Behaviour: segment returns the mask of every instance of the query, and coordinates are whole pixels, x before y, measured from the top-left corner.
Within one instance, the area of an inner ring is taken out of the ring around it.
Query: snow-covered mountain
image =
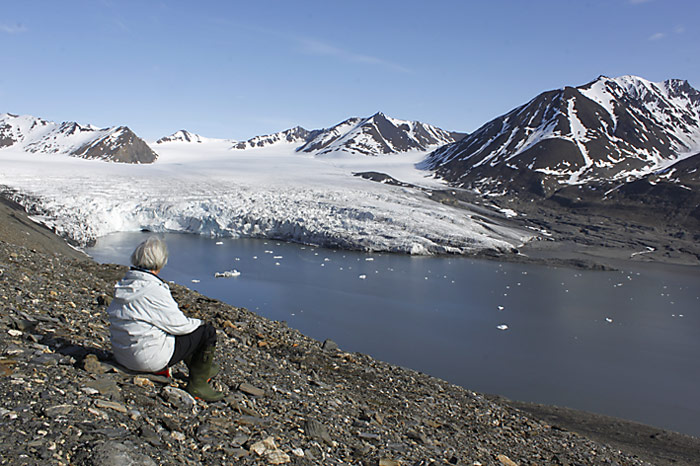
[[[170,142],[202,143],[208,141],[209,139],[194,133],[192,133],[186,130],[179,130],[172,134],[161,138],[156,141],[156,144],[162,144]]]
[[[64,122],[59,124],[28,115],[22,116],[6,113],[0,115],[0,149],[11,147],[34,153],[53,153],[64,154],[87,159],[99,159],[109,161],[127,163],[153,163],[158,155],[126,126],[117,126],[109,128],[98,128],[91,125],[84,126],[74,122]]]
[[[700,93],[685,81],[673,80],[657,83],[633,76],[610,78],[602,77],[580,87],[568,87],[543,93],[524,105],[489,122],[460,141],[437,149],[427,157],[425,167],[436,171],[437,175],[460,186],[474,188],[486,193],[496,193],[526,191],[546,196],[564,186],[604,181],[633,181],[667,167],[700,149]]]
[[[400,120],[389,117],[380,112],[366,118],[351,118],[332,127],[317,131],[305,144],[296,150],[302,152],[312,152],[320,155],[337,151],[341,151],[366,155],[375,155],[397,153],[413,150],[424,151],[460,140],[465,135],[462,133],[450,132],[421,122]]]
[[[310,131],[297,125],[296,127],[280,132],[268,135],[257,136],[246,141],[235,143],[232,148],[235,149],[242,150],[254,148],[266,147],[280,143],[302,145],[311,138],[318,134],[318,131]]]
[[[333,152],[343,152],[374,156],[399,153],[415,150],[428,151],[443,145],[457,141],[464,137],[465,133],[451,132],[421,122],[400,120],[389,117],[380,112],[366,118],[353,117],[329,128],[309,130],[299,126],[276,133],[259,136],[240,142],[232,141],[232,150],[243,150],[283,145],[296,151],[321,155]],[[213,140],[182,130],[160,139],[156,143],[177,142],[200,143]]]

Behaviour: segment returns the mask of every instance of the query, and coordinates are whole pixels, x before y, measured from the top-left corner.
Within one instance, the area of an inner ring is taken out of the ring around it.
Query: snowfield
[[[445,187],[427,172],[416,169],[415,165],[425,157],[425,151],[373,157],[336,153],[319,156],[294,152],[295,144],[281,143],[263,148],[230,151],[230,141],[209,139],[202,143],[174,141],[150,145],[160,156],[155,163],[147,165],[122,164],[80,159],[59,154],[30,153],[10,147],[0,150],[0,183],[16,193],[14,197],[33,214],[33,218],[80,245],[86,245],[100,236],[122,231],[185,232],[224,237],[258,237],[340,248],[415,254],[472,253],[485,249],[509,251],[532,238],[532,234],[487,223],[469,211],[434,202],[420,189],[399,187],[373,182],[352,175],[356,172],[371,171],[386,173],[399,180],[425,187]]]

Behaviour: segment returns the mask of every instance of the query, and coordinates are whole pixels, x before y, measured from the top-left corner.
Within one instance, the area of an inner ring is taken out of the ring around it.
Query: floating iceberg
[[[237,277],[241,275],[241,274],[238,270],[234,269],[233,270],[221,272],[217,272],[213,275],[217,278],[226,278]]]

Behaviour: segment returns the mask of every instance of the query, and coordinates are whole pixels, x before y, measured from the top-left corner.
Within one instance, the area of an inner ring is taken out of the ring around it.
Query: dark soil
[[[491,251],[482,254],[485,258],[558,266],[593,269],[618,269],[632,263],[652,262],[677,265],[700,266],[700,225],[691,218],[686,222],[673,222],[659,216],[658,212],[641,208],[623,208],[592,202],[586,204],[563,206],[558,202],[550,199],[508,196],[485,198],[466,190],[450,189],[431,192],[431,198],[439,202],[466,208],[481,214],[483,219],[492,223],[532,231],[539,238],[520,247],[519,254],[500,254],[495,257]],[[518,213],[518,217],[494,216],[493,207],[500,209],[510,209]]]

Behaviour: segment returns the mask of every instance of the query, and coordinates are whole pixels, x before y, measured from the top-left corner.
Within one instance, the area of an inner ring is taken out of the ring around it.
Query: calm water
[[[400,255],[355,253],[251,239],[215,239],[193,235],[167,234],[171,258],[161,276],[233,305],[246,307],[270,319],[281,320],[317,340],[334,339],[344,350],[362,352],[386,361],[428,373],[476,391],[498,394],[514,399],[561,405],[617,416],[700,436],[700,270],[644,265],[622,272],[595,272],[445,257],[413,257]],[[142,233],[121,233],[102,238],[87,252],[100,262],[127,263],[132,249],[147,236]],[[214,273],[235,269],[242,273],[236,278],[214,278]]]

